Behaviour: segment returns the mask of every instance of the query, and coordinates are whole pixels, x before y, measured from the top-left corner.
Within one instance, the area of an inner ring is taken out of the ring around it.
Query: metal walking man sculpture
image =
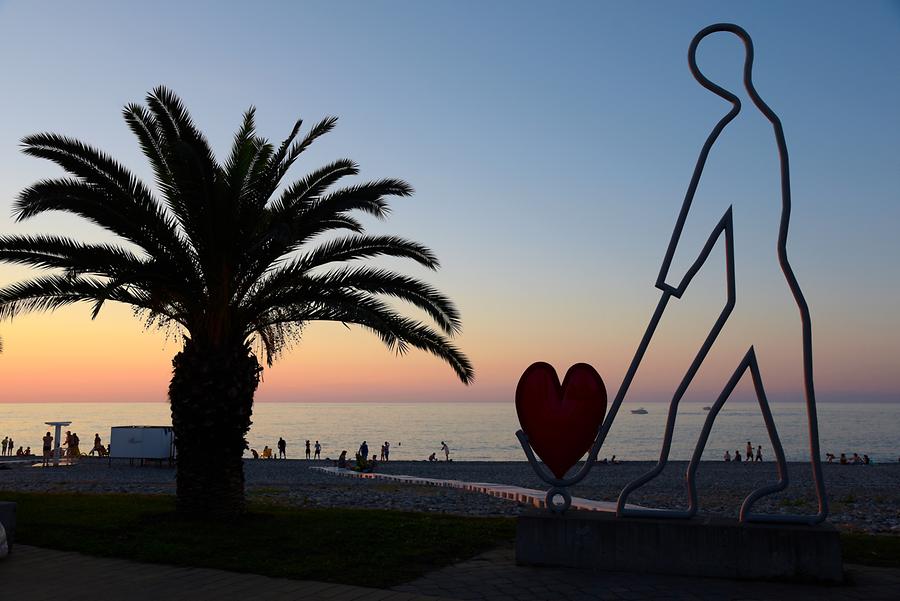
[[[541,471],[529,446],[529,431],[519,432],[518,436],[525,452],[540,476],[553,486],[547,500],[551,509],[564,510],[571,503],[568,494],[559,490],[583,479],[593,465],[670,299],[681,297],[706,261],[720,237],[725,236],[727,301],[676,390],[670,403],[660,456],[654,468],[625,486],[617,501],[617,515],[687,518],[696,514],[698,507],[695,477],[697,467],[716,417],[746,371],[750,371],[759,405],[774,451],[779,477],[778,482],[755,490],[744,500],[740,512],[740,521],[766,521],[816,524],[824,520],[828,512],[821,467],[812,360],[811,320],[808,307],[787,256],[787,238],[791,207],[791,195],[788,153],[780,120],[759,95],[752,83],[753,43],[746,31],[734,24],[715,24],[700,31],[691,42],[687,56],[691,72],[702,86],[730,103],[733,107],[714,127],[702,147],[656,282],[656,287],[662,291],[661,297],[610,409],[601,425],[583,467],[570,478],[550,478],[545,470]],[[741,111],[741,102],[737,96],[706,78],[696,64],[696,51],[703,38],[718,32],[729,32],[741,39],[745,47],[743,78],[745,88],[753,103],[772,125],[780,161],[782,207],[777,242],[778,263],[799,311],[802,330],[802,372],[810,445],[810,459],[818,509],[813,515],[773,515],[752,512],[753,505],[762,497],[785,489],[788,484],[787,467],[783,450],[765,392],[754,346],[750,346],[709,412],[686,472],[688,506],[686,510],[670,510],[635,508],[628,506],[627,501],[631,493],[660,474],[668,462],[678,405],[713,346],[735,306],[736,296],[732,207],[728,208],[712,231],[699,254],[676,285],[670,284],[666,280],[705,165],[710,152],[723,130]],[[564,504],[556,506],[552,505],[552,495],[563,495]],[[519,391],[516,406],[520,405]]]

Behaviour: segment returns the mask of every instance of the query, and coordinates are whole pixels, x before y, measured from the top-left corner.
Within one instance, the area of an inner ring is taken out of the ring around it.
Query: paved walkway
[[[98,599],[138,601],[202,601],[209,598],[219,601],[309,600],[336,601],[477,601],[700,600],[775,600],[808,601],[845,600],[886,601],[900,599],[900,569],[890,569],[846,566],[850,584],[838,586],[819,586],[679,577],[515,566],[513,548],[497,549],[465,562],[436,571],[410,583],[386,590],[308,581],[290,580],[200,568],[186,568],[95,557],[16,544],[13,554],[0,563],[0,598],[21,601],[94,601]]]
[[[0,562],[0,599],[20,601],[119,601],[202,601],[208,599],[219,601],[316,600],[327,601],[439,601],[438,597],[410,593],[317,582],[282,579],[203,568],[188,568],[138,563],[125,560],[93,557],[70,552],[57,551],[17,544],[8,557]]]
[[[546,491],[493,483],[471,482],[456,480],[428,478],[404,475],[373,472],[358,472],[353,470],[334,467],[311,467],[310,469],[324,472],[339,476],[367,479],[383,479],[419,485],[455,488],[484,494],[544,509],[546,505]],[[616,502],[591,500],[578,497],[572,497],[571,508],[591,511],[616,512]],[[627,509],[640,508],[640,505],[626,504]]]
[[[488,552],[473,559],[428,574],[410,583],[396,587],[396,591],[435,595],[467,601],[509,601],[668,600],[714,601],[727,600],[767,600],[812,601],[838,600],[897,601],[900,597],[900,569],[871,568],[862,566],[844,566],[850,583],[838,586],[821,586],[767,582],[738,581],[616,572],[591,572],[573,569],[521,567],[515,565],[513,547]]]

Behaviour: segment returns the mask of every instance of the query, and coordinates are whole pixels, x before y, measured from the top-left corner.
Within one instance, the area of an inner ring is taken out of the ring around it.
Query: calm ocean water
[[[513,402],[505,403],[442,403],[396,404],[348,403],[334,404],[298,403],[259,403],[254,407],[253,425],[248,436],[251,446],[260,450],[266,444],[273,447],[279,436],[285,437],[289,457],[302,457],[305,439],[318,440],[323,444],[323,457],[336,457],[343,448],[352,454],[364,439],[375,453],[385,439],[392,443],[391,459],[419,460],[440,449],[441,440],[447,441],[456,460],[525,460],[514,434],[519,426]],[[72,421],[71,429],[80,435],[83,450],[90,449],[95,431],[107,442],[111,425],[171,425],[167,403],[86,403],[42,404],[0,403],[0,438],[11,436],[18,445],[39,448],[45,421]],[[900,455],[900,404],[835,403],[818,405],[822,452],[868,454],[876,461],[896,461]],[[648,460],[657,458],[666,416],[667,404],[647,404],[648,415],[631,414],[628,402],[621,409],[600,457],[616,454],[621,460]],[[748,439],[762,445],[765,459],[773,457],[757,405],[736,403],[725,407],[716,420],[704,459],[719,460],[726,449],[743,451]],[[804,460],[808,451],[805,412],[801,403],[773,407],[776,423],[789,460]],[[680,408],[671,458],[688,459],[706,415],[700,404],[684,403]]]

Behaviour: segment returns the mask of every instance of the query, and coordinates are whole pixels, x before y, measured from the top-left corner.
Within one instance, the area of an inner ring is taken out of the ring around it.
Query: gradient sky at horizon
[[[464,388],[444,364],[421,352],[395,358],[370,334],[336,324],[312,324],[302,342],[264,375],[257,401],[388,401],[511,400],[518,377],[531,361],[548,360],[561,372],[578,360],[594,364],[614,395],[660,294],[653,285],[700,146],[728,105],[696,84],[686,66],[686,47],[698,29],[718,21],[738,22],[754,37],[756,88],[783,121],[791,158],[794,206],[787,250],[812,310],[817,390],[821,401],[900,401],[900,235],[900,2],[482,3],[469,2],[88,3],[0,3],[0,80],[4,109],[0,115],[0,233],[62,232],[91,241],[104,235],[73,217],[53,214],[15,224],[10,205],[21,188],[61,171],[18,150],[21,137],[44,130],[71,135],[109,152],[150,184],[153,176],[119,111],[161,83],[180,94],[221,158],[245,108],[256,105],[259,133],[279,141],[299,115],[311,124],[326,115],[339,115],[339,128],[316,144],[292,170],[294,179],[334,158],[349,157],[361,164],[361,178],[402,177],[417,189],[413,199],[396,199],[387,222],[366,222],[372,232],[394,233],[425,242],[439,255],[443,267],[435,275],[405,264],[404,269],[437,285],[459,303],[465,327],[458,342],[476,364],[477,383]],[[779,209],[777,153],[768,123],[746,101],[743,113],[727,130],[710,158],[673,273],[682,270],[727,205],[735,207],[739,309],[687,398],[705,400],[718,392],[748,345],[755,344],[772,400],[800,400],[799,319],[774,257]],[[87,305],[48,314],[33,314],[0,324],[0,401],[164,401],[179,333],[146,331],[126,307],[109,307],[92,323]],[[724,301],[724,262],[721,244],[684,298],[671,304],[629,397],[635,404],[668,399]],[[737,40],[720,33],[700,46],[699,65],[716,83],[739,90],[743,49]],[[27,270],[0,264],[0,286],[27,276]],[[750,391],[745,381],[736,395],[745,400]]]

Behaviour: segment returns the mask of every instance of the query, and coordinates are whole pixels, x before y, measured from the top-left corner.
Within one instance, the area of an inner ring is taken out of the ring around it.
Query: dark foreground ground
[[[394,483],[341,478],[307,469],[315,465],[331,465],[327,462],[246,460],[247,493],[251,499],[303,507],[346,507],[444,513],[475,516],[513,516],[523,509],[512,502],[454,489],[425,487]],[[845,531],[900,534],[900,463],[850,467],[827,463],[823,467],[830,508],[830,521]],[[8,470],[0,470],[0,493],[6,491],[174,494],[174,468],[129,466],[126,461],[109,466],[105,460],[87,459],[74,466],[40,470],[23,464]],[[702,463],[697,473],[701,511],[736,517],[741,501],[752,489],[777,480],[774,463]],[[392,462],[379,465],[379,471],[417,476],[514,485],[545,490],[546,485],[536,477],[527,462]],[[597,465],[583,482],[573,488],[573,495],[597,500],[615,500],[623,485],[653,467],[651,462],[628,462],[615,465]],[[816,507],[808,464],[796,463],[789,464],[789,490],[764,500],[756,508],[777,513],[813,513]],[[629,502],[656,507],[677,507],[685,505],[683,478],[686,462],[671,462],[661,476],[633,494]]]

